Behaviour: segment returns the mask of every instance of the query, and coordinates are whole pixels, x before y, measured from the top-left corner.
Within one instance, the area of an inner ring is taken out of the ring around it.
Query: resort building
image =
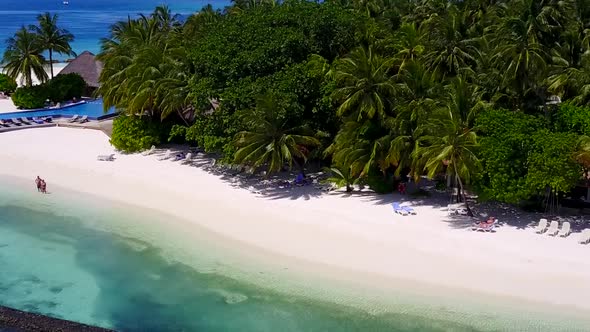
[[[88,51],[84,51],[74,59],[65,67],[61,70],[60,74],[77,73],[84,79],[88,87],[88,90],[85,94],[90,97],[100,85],[99,78],[103,68],[103,63],[97,60],[94,54]]]

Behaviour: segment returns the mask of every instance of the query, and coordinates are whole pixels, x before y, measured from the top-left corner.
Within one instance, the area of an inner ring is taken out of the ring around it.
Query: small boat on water
[[[63,3],[63,5],[69,5],[69,1],[65,0],[61,3]]]

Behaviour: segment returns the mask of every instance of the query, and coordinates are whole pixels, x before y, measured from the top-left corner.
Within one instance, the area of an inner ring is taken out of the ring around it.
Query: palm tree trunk
[[[51,79],[55,78],[54,77],[53,64],[52,52],[52,49],[49,49],[49,57],[50,67]]]
[[[474,216],[473,213],[470,208],[467,201],[464,189],[463,184],[460,178],[456,169],[455,167],[455,172],[457,181],[459,185],[459,193],[461,196],[465,204],[465,206],[467,210],[468,216],[472,217]]]
[[[177,113],[179,116],[183,121],[188,128],[189,124],[185,118],[180,110],[177,110]]]

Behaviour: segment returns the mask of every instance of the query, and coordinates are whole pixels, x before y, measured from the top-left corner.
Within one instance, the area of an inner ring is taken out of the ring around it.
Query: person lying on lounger
[[[484,227],[482,228],[488,227],[494,223],[495,222],[495,218],[491,216],[486,220],[482,221],[476,224],[480,227]]]
[[[186,156],[184,152],[179,152],[181,153],[176,154],[175,159],[175,161],[182,160],[183,160],[187,157]]]

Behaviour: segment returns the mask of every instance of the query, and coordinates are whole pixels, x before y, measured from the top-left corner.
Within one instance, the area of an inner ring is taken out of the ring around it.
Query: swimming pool
[[[0,119],[6,120],[7,119],[25,117],[29,118],[34,117],[44,117],[48,116],[55,117],[71,117],[74,115],[81,115],[79,116],[87,115],[89,119],[98,120],[110,117],[114,115],[115,111],[114,107],[110,108],[106,113],[103,110],[103,103],[101,99],[91,100],[81,103],[63,107],[58,109],[42,109],[8,113],[0,113]]]

